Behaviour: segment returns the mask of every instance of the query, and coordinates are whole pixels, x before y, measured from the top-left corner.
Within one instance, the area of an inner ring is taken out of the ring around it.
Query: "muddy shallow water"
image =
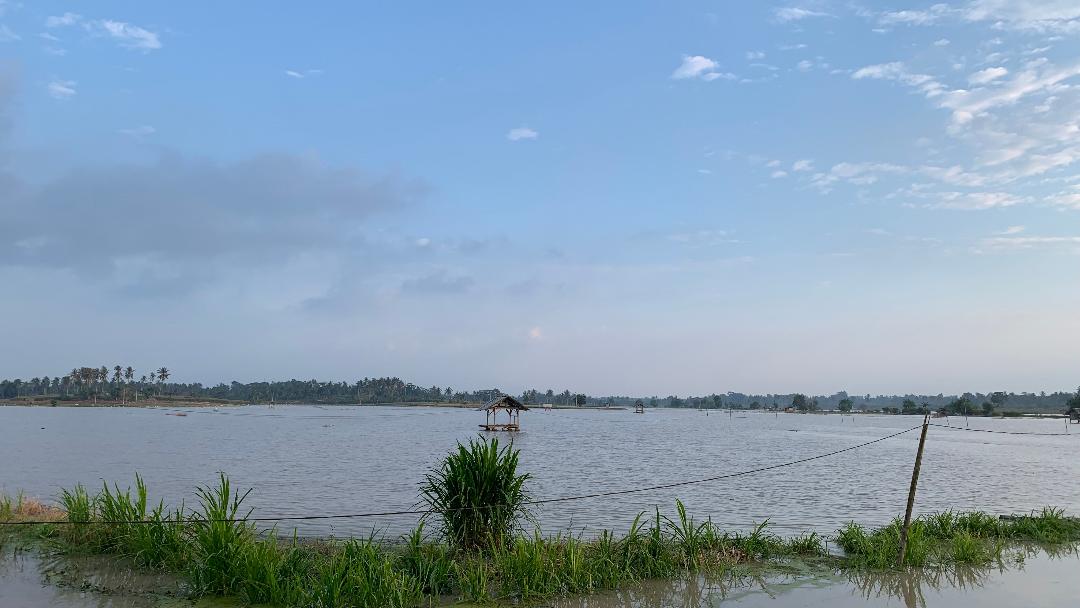
[[[342,514],[408,509],[416,503],[418,481],[458,441],[475,435],[483,414],[474,410],[438,408],[281,406],[248,406],[217,409],[55,408],[0,407],[0,491],[54,499],[61,488],[81,482],[92,487],[106,480],[130,484],[137,470],[148,481],[152,497],[191,504],[195,485],[212,483],[218,471],[228,472],[237,488],[255,488],[248,499],[257,516]],[[522,414],[523,431],[514,437],[535,498],[585,494],[702,478],[799,459],[851,446],[918,425],[922,417],[810,415],[653,409],[642,415],[628,410],[533,410]],[[902,511],[918,436],[913,432],[857,450],[796,466],[711,483],[611,497],[545,505],[535,513],[545,532],[572,530],[587,535],[607,526],[623,531],[638,512],[657,506],[670,513],[676,497],[684,500],[690,513],[728,528],[745,528],[768,518],[779,534],[813,530],[829,535],[850,519],[878,526]],[[978,508],[994,513],[1024,512],[1050,504],[1080,512],[1080,433],[1074,424],[1072,435],[1044,436],[987,433],[931,428],[916,505],[919,511]],[[415,516],[299,522],[301,535],[366,534],[373,528],[394,536],[415,525]],[[970,428],[1003,431],[1065,433],[1063,420],[1011,420],[972,418]],[[292,521],[280,530],[291,533]]]
[[[828,573],[812,568],[794,568],[784,573],[757,573],[747,570],[714,580],[698,579],[680,582],[646,582],[620,591],[560,600],[547,604],[553,608],[640,608],[724,606],[786,608],[817,606],[836,608],[858,607],[951,608],[1043,607],[1048,608],[1074,607],[1080,603],[1080,583],[1075,578],[1080,561],[1074,552],[1052,558],[1041,552],[1028,553],[1018,564],[1010,552],[1010,561],[991,568],[965,567],[904,573]]]
[[[616,591],[539,603],[530,606],[558,608],[646,608],[731,606],[785,608],[802,606],[940,608],[969,606],[981,608],[1016,607],[1073,608],[1080,600],[1080,584],[1074,578],[1080,563],[1075,551],[1051,557],[1040,551],[1012,551],[1005,562],[992,568],[964,568],[903,573],[846,574],[829,572],[818,566],[793,564],[783,567],[781,571],[746,568],[715,579],[695,579],[688,581],[647,581]],[[34,551],[15,551],[8,548],[0,552],[0,607],[9,608],[219,608],[238,605],[236,601],[212,599],[195,602],[184,598],[182,584],[170,576],[131,570],[119,561],[101,557],[83,558],[45,557]]]

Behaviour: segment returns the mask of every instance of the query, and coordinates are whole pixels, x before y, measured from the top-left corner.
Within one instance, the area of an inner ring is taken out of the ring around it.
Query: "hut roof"
[[[522,410],[526,411],[530,409],[513,397],[511,396],[504,395],[490,401],[484,405],[481,409],[486,410],[502,409],[511,410]]]

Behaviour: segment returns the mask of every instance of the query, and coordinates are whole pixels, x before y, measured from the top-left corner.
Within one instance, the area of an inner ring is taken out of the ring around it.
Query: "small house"
[[[481,429],[488,431],[520,431],[520,412],[530,409],[513,397],[504,395],[487,403],[481,408],[486,414],[486,423],[479,425]],[[500,418],[503,413],[507,416],[504,422],[500,422]]]

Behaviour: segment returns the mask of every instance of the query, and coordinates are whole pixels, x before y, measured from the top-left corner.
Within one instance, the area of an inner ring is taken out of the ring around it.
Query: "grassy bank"
[[[107,553],[129,558],[141,566],[178,573],[189,582],[194,595],[234,596],[247,603],[287,606],[418,606],[459,599],[480,604],[500,600],[527,600],[616,588],[641,579],[678,577],[691,572],[720,573],[735,565],[798,556],[824,557],[825,541],[815,534],[788,539],[779,538],[762,525],[749,534],[724,533],[709,522],[696,522],[679,503],[671,519],[657,512],[638,518],[624,536],[606,532],[591,541],[569,536],[544,537],[540,533],[516,534],[499,544],[464,550],[428,534],[423,524],[395,543],[370,538],[315,541],[278,537],[273,530],[261,532],[241,518],[250,515],[243,507],[245,494],[234,492],[224,476],[216,486],[198,489],[196,509],[186,512],[148,504],[146,486],[139,478],[133,491],[106,487],[93,495],[80,486],[61,495],[66,514],[63,524],[48,523],[22,530],[66,553]]]
[[[17,529],[21,535],[32,535],[56,550],[69,553],[105,553],[126,557],[141,566],[181,574],[196,596],[233,596],[246,603],[285,606],[420,606],[459,600],[476,603],[538,599],[618,588],[638,580],[677,578],[695,574],[719,575],[738,565],[780,563],[793,557],[839,569],[879,569],[895,567],[899,535],[899,522],[872,530],[851,523],[834,537],[844,555],[828,555],[826,538],[813,534],[784,539],[772,533],[764,523],[749,533],[724,532],[708,521],[695,521],[678,502],[670,518],[657,511],[638,517],[624,534],[605,532],[593,539],[516,532],[502,542],[465,549],[446,541],[443,534],[429,533],[424,524],[396,542],[370,538],[314,541],[279,537],[273,530],[261,532],[242,518],[251,517],[240,494],[223,475],[215,486],[198,488],[194,509],[186,511],[148,502],[146,485],[137,477],[134,490],[104,487],[93,495],[80,486],[62,493],[63,512],[28,500],[0,499],[0,518],[12,521],[64,520]],[[1060,511],[1046,510],[1032,516],[1003,520],[981,513],[949,513],[917,519],[913,524],[908,554],[910,566],[994,563],[1010,542],[1065,543],[1080,541],[1080,521],[1064,517]]]

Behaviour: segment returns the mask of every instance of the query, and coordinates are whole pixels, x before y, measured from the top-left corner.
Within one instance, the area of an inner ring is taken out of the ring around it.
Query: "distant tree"
[[[901,413],[905,415],[913,415],[918,413],[919,409],[918,404],[914,401],[910,399],[904,399],[901,406]]]
[[[848,413],[852,411],[853,405],[853,400],[849,398],[845,397],[839,401],[838,406],[839,411],[844,413]]]
[[[800,412],[807,412],[811,410],[811,401],[805,394],[797,393],[793,395],[792,400],[791,407]]]
[[[159,386],[158,391],[158,396],[160,396],[164,387],[165,383],[170,376],[170,372],[167,368],[163,366],[157,370],[157,377]]]
[[[974,412],[972,410],[971,401],[966,397],[959,397],[948,404],[947,409],[948,413],[956,415],[969,415]]]
[[[649,407],[652,408],[656,408],[658,405],[658,401],[657,397],[654,396],[649,399]]]
[[[1067,399],[1065,404],[1069,411],[1080,410],[1080,388],[1078,388],[1075,394],[1068,399]]]
[[[714,394],[712,396],[713,408],[719,409],[723,407],[723,400],[721,396]]]
[[[995,408],[995,406],[991,401],[987,401],[982,404],[983,415],[988,417],[993,415]]]
[[[675,408],[679,407],[683,407],[683,400],[677,396],[673,395],[668,398],[669,403],[669,407]]]
[[[587,399],[586,395],[582,394],[577,394],[574,398],[575,404],[578,406],[583,406],[587,403]]]

